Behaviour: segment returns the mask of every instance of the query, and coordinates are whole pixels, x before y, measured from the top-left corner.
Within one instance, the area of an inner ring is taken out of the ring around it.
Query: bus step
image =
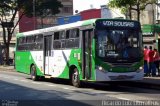
[[[45,78],[50,79],[52,77],[49,75],[45,75]]]

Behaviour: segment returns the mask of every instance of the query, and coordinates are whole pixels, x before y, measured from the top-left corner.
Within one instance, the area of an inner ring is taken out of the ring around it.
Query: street
[[[52,80],[39,81],[35,82],[30,79],[30,75],[22,74],[24,73],[1,71],[0,74],[0,95],[1,105],[3,106],[7,106],[7,103],[11,105],[11,104],[15,106],[28,105],[32,106],[33,104],[35,105],[44,106],[53,105],[57,106],[57,105],[61,106],[66,105],[76,106],[89,105],[98,105],[100,106],[107,105],[112,102],[105,102],[108,101],[126,101],[133,102],[137,101],[142,103],[150,101],[153,102],[154,106],[159,106],[160,101],[160,91],[151,89],[147,89],[135,87],[126,87],[122,86],[110,87],[109,85],[103,84],[100,85],[96,84],[85,84],[85,86],[81,88],[76,88],[70,85],[69,81],[56,79],[56,80],[52,79]]]

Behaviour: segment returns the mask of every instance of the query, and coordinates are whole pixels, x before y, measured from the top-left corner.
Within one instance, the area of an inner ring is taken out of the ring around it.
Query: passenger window
[[[54,35],[54,40],[58,40],[59,38],[59,32],[55,32]]]
[[[60,49],[61,47],[60,34],[59,32],[55,32],[54,35],[53,48],[56,49]]]
[[[60,31],[59,34],[59,38],[61,39],[65,39],[65,31]]]
[[[75,28],[77,29],[71,29],[66,31],[66,38],[67,36],[66,43],[66,48],[78,48],[79,46],[79,29]]]
[[[72,29],[64,31],[55,32],[54,35],[53,48],[56,49],[72,48],[78,48],[79,46],[79,29],[75,28],[77,29]]]

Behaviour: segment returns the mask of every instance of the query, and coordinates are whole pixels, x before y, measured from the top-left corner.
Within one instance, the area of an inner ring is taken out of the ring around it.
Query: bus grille
[[[135,77],[133,76],[121,75],[117,76],[110,76],[108,77],[112,80],[129,80]]]

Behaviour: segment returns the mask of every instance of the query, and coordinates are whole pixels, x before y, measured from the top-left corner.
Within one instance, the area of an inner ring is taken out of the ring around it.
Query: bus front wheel
[[[39,78],[38,77],[36,73],[36,69],[35,65],[32,65],[31,68],[31,78],[34,82],[35,81]]]
[[[76,87],[80,87],[80,81],[79,74],[77,68],[74,68],[73,73],[72,71],[72,75],[71,82],[72,80],[72,85]]]

